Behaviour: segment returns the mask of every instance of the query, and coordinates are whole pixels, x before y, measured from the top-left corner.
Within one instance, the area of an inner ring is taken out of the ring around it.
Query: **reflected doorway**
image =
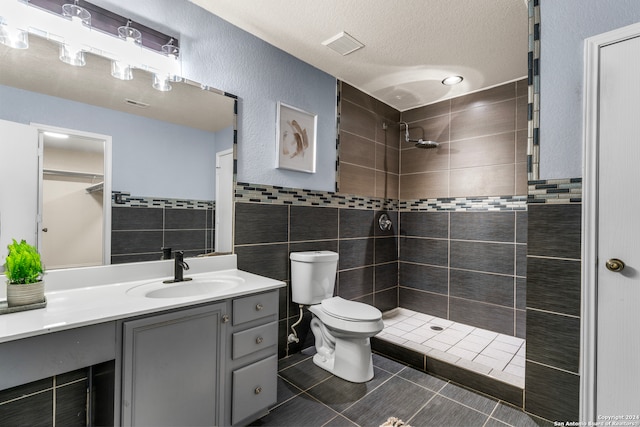
[[[215,252],[221,253],[232,252],[233,230],[233,200],[234,194],[233,171],[233,149],[216,152],[216,185],[215,196],[216,200],[215,211]]]
[[[48,269],[55,269],[110,264],[111,182],[111,138],[108,136],[66,129],[39,126],[40,168],[38,242],[44,265]]]

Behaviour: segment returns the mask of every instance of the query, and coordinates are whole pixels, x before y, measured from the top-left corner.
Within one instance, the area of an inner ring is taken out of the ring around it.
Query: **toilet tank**
[[[290,254],[291,266],[291,276],[292,298],[293,302],[299,304],[308,305],[319,304],[322,300],[333,297],[335,282],[338,257],[337,253],[329,251],[309,251],[305,252],[293,252]]]

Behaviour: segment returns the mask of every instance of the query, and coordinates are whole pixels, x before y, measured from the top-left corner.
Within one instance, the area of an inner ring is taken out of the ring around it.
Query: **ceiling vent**
[[[329,39],[322,42],[322,44],[332,49],[338,53],[344,56],[364,47],[364,44],[363,44],[345,32],[342,32]]]
[[[140,101],[134,100],[127,98],[125,98],[125,102],[126,104],[140,108],[147,108],[151,105],[150,104]]]

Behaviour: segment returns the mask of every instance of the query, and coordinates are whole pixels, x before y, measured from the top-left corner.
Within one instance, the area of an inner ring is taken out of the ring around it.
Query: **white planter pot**
[[[7,302],[9,307],[21,306],[26,305],[40,303],[44,302],[44,281],[40,281],[32,284],[7,284]]]

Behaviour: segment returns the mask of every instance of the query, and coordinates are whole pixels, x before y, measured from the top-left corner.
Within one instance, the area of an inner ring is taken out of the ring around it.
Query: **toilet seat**
[[[377,308],[363,303],[346,300],[340,297],[333,297],[321,301],[321,309],[327,314],[338,319],[357,322],[366,322],[381,320],[381,313]]]
[[[368,336],[372,336],[383,330],[384,325],[381,312],[374,307],[361,303],[345,300],[339,297],[334,297],[322,301],[320,304],[309,306],[309,310],[326,326],[331,329],[335,335],[346,336],[361,335]],[[340,314],[335,314],[330,311],[336,311],[341,310]]]

